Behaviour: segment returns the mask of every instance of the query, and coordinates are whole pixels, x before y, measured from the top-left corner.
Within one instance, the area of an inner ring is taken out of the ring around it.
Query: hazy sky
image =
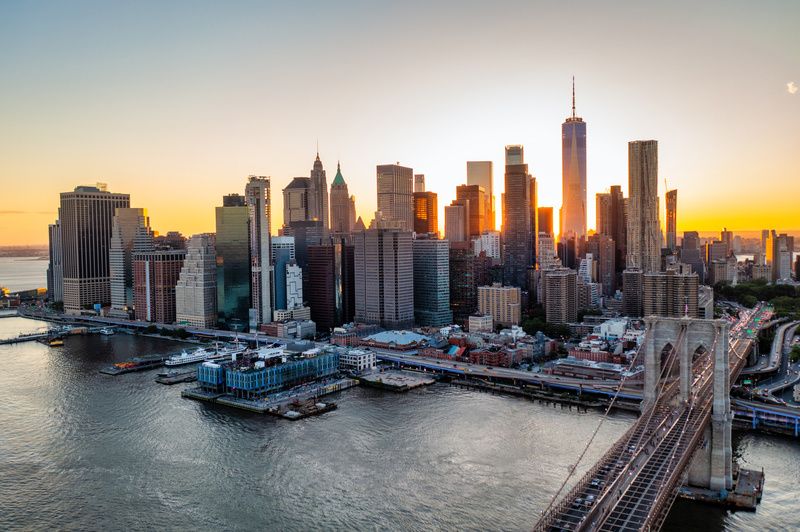
[[[576,75],[578,114],[587,121],[589,226],[595,226],[594,194],[618,183],[627,191],[627,140],[659,139],[661,184],[678,189],[678,229],[800,229],[800,30],[800,2],[664,2],[658,9],[649,2],[318,2],[36,2],[0,1],[0,244],[43,244],[59,203],[58,193],[101,180],[113,191],[131,193],[132,206],[147,208],[156,231],[213,232],[215,207],[225,193],[242,192],[248,173],[272,176],[273,232],[282,224],[282,188],[295,176],[309,175],[317,143],[331,183],[338,159],[360,215],[368,222],[375,208],[375,165],[398,161],[427,176],[428,188],[438,192],[440,209],[454,197],[456,185],[465,181],[466,160],[494,160],[497,201],[503,189],[503,145],[523,143],[527,163],[539,182],[540,205],[561,206],[560,124],[570,111],[570,76]]]

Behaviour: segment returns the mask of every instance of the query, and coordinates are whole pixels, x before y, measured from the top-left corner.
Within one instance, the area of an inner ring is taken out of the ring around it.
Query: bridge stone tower
[[[675,348],[679,367],[679,401],[686,402],[692,401],[692,364],[694,355],[702,350],[711,351],[713,358],[713,402],[710,428],[706,432],[704,439],[696,453],[689,471],[689,484],[718,491],[732,489],[732,446],[731,441],[732,419],[730,400],[730,376],[728,324],[723,320],[695,319],[686,317],[681,318],[651,317],[644,318],[647,328],[644,350],[645,375],[644,398],[641,409],[645,410],[658,399],[658,386],[662,370],[661,363],[663,353],[671,347]]]

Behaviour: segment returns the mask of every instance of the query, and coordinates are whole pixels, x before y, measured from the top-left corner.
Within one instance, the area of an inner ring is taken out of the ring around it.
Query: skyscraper
[[[647,273],[643,275],[643,316],[649,316],[682,317],[686,315],[693,318],[698,318],[698,298],[699,280],[696,273],[683,273],[671,268],[664,272]]]
[[[223,205],[215,209],[216,221],[216,266],[218,323],[220,327],[231,330],[244,330],[248,323],[248,313],[250,306],[250,280],[248,210],[244,196],[237,194],[223,196]]]
[[[271,239],[271,247],[273,267],[274,309],[289,310],[288,302],[287,271],[289,264],[296,264],[296,259],[295,240],[294,236],[276,236]]]
[[[286,305],[284,310],[294,311],[303,307],[303,270],[297,265],[295,261],[291,261],[286,267]]]
[[[771,230],[766,243],[767,253],[767,264],[771,266],[771,275],[773,281],[784,280],[791,280],[792,255],[794,248],[794,237],[784,233],[779,235],[775,230]]]
[[[249,243],[250,247],[251,301],[249,316],[250,331],[255,331],[260,324],[272,321],[271,275],[271,250],[270,241],[271,235],[270,181],[268,177],[250,175],[245,190],[245,196],[247,204],[249,220]]]
[[[586,124],[581,118],[576,116],[574,78],[573,79],[572,104],[572,115],[566,119],[562,126],[562,200],[560,232],[560,240],[572,236],[579,239],[586,236],[586,225],[587,181],[586,172]]]
[[[468,202],[468,236],[471,238],[478,237],[486,228],[486,193],[484,188],[479,185],[461,185],[456,188],[456,199]]]
[[[483,251],[487,257],[493,259],[499,264],[501,257],[500,232],[496,231],[484,231],[480,236],[473,239],[472,244],[474,255],[479,256]]]
[[[453,323],[453,314],[450,308],[450,300],[449,277],[450,273],[449,260],[449,244],[448,240],[428,239],[415,239],[412,244],[413,256],[414,288],[414,313],[416,324],[426,326],[443,326]]]
[[[470,203],[466,200],[454,200],[449,206],[445,206],[444,210],[445,222],[445,239],[451,242],[463,242],[469,240]]]
[[[483,187],[485,194],[485,200],[486,204],[485,211],[485,216],[486,220],[485,227],[488,231],[496,229],[495,201],[493,187],[493,161],[467,161],[467,185],[477,185]]]
[[[668,249],[674,253],[677,248],[677,188],[666,192],[666,244]]]
[[[308,295],[308,303],[311,308],[311,318],[316,324],[319,330],[328,330],[353,321],[355,300],[354,285],[354,247],[344,243],[343,239],[334,239],[332,242],[308,247],[308,273],[310,289]]]
[[[732,231],[728,231],[726,227],[721,232],[720,240],[725,243],[726,253],[726,257],[731,255],[734,253],[733,244],[733,238],[734,236]]]
[[[329,207],[328,190],[325,170],[324,170],[318,151],[310,175],[309,202],[309,209],[310,219],[322,221],[323,233],[327,233],[329,226]]]
[[[311,182],[310,178],[304,177],[295,177],[283,190],[283,222],[284,226],[289,226],[292,222],[305,221],[312,219],[310,207],[310,203],[313,202],[310,191],[311,186]]]
[[[331,231],[337,234],[348,234],[352,231],[355,224],[355,214],[354,197],[349,196],[348,187],[341,173],[340,164],[337,163],[337,172],[330,189]]]
[[[615,264],[618,286],[622,281],[622,271],[626,268],[627,254],[627,201],[624,197],[620,185],[610,186],[610,198],[611,202],[610,209],[611,219],[609,236],[613,239],[615,246]]]
[[[413,169],[395,164],[377,166],[377,207],[385,221],[398,222],[403,230],[412,232],[414,223],[413,202]]]
[[[680,253],[680,261],[691,266],[693,271],[698,274],[699,281],[702,285],[705,281],[706,272],[704,259],[702,255],[702,251],[700,247],[700,240],[698,232],[694,231],[684,232]]]
[[[469,316],[477,311],[476,259],[469,242],[450,242],[449,259],[449,277],[450,305],[453,315],[453,322],[462,325],[467,323]]]
[[[63,261],[62,238],[60,220],[57,219],[54,224],[48,225],[49,249],[49,261],[47,273],[47,278],[48,284],[47,288],[48,292],[48,299],[52,302],[59,302],[63,301]]]
[[[477,288],[478,300],[478,312],[483,315],[489,315],[492,317],[494,324],[508,326],[519,325],[521,317],[521,291],[519,287],[513,287],[503,286],[498,283],[488,286],[480,286]]]
[[[596,193],[596,233],[599,234],[611,236],[612,232],[612,224],[613,220],[612,211],[612,197],[610,193]]]
[[[415,191],[413,196],[414,214],[414,225],[413,229],[415,233],[422,234],[435,233],[437,236],[439,232],[438,225],[438,197],[435,192]]]
[[[533,268],[537,254],[536,252],[538,231],[538,185],[535,177],[529,174],[529,200],[530,232],[529,239],[531,243],[532,255],[532,262],[529,268]]]
[[[533,265],[533,236],[531,222],[531,200],[530,196],[531,188],[530,177],[528,173],[528,166],[524,162],[524,151],[522,145],[512,145],[505,148],[506,158],[504,203],[503,210],[504,271],[506,284],[523,288],[527,287],[527,272],[529,267]]]
[[[425,174],[414,174],[414,192],[426,192],[425,181]]]
[[[637,268],[629,268],[623,271],[623,314],[629,317],[642,317],[643,313],[643,273],[641,269]]]
[[[614,253],[613,262],[615,266],[615,277],[614,286],[622,283],[622,272],[625,267],[627,259],[626,254],[626,230],[625,201],[620,186],[611,186],[609,193],[597,193],[596,198],[596,233],[610,238],[614,246]]]
[[[537,232],[553,235],[553,207],[537,207]]]
[[[113,219],[112,234],[109,246],[109,256],[111,303],[110,316],[128,319],[132,316],[134,303],[132,253],[150,251],[154,249],[153,233],[149,225],[149,219],[145,209],[137,208],[118,208]]]
[[[644,274],[660,271],[660,255],[661,243],[659,216],[659,206],[657,189],[658,177],[658,146],[656,140],[629,141],[629,185],[627,245],[627,268],[640,268]]]
[[[537,240],[537,265],[540,270],[552,269],[561,265],[559,259],[557,258],[554,239],[553,235],[550,233],[539,232]]]
[[[60,220],[63,267],[63,301],[66,314],[80,314],[81,310],[96,304],[107,306],[111,302],[110,283],[109,248],[115,210],[119,208],[126,208],[130,206],[130,198],[128,194],[111,193],[106,190],[105,185],[76,187],[73,192],[60,193]]]
[[[135,315],[136,319],[159,323],[172,324],[176,319],[176,288],[186,255],[186,250],[167,249],[137,253],[133,253],[134,293]]]
[[[215,326],[217,318],[216,270],[215,234],[199,234],[191,237],[187,245],[186,256],[175,289],[176,324],[194,327],[211,328]]]
[[[598,233],[590,236],[587,241],[587,254],[591,254],[597,263],[597,280],[603,285],[603,293],[608,296],[613,296],[616,291],[616,279],[615,248],[613,239],[607,235]]]
[[[353,237],[354,245],[355,320],[366,323],[374,323],[390,329],[400,329],[412,327],[414,319],[412,232],[395,229],[387,229],[377,228],[355,233]]]
[[[544,273],[546,322],[551,323],[562,324],[577,322],[577,274],[575,270],[561,267],[547,270]]]

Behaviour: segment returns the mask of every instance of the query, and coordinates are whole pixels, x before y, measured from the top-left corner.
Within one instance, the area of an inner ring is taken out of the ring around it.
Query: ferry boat
[[[201,362],[220,357],[215,352],[209,351],[202,347],[200,347],[190,353],[183,351],[179,355],[174,355],[165,361],[165,366],[171,367],[194,363]]]
[[[59,338],[53,338],[49,340],[48,339],[48,343],[49,347],[59,347],[64,345],[64,343],[63,339]]]
[[[103,328],[98,332],[102,335],[112,335],[114,334],[114,330],[115,329],[111,328],[106,327],[108,328]]]

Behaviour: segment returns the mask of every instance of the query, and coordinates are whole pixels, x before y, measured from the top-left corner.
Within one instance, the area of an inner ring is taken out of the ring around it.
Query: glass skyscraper
[[[586,124],[581,118],[576,116],[575,105],[574,78],[573,80],[572,116],[568,117],[562,125],[562,204],[560,220],[560,234],[562,239],[572,236],[577,238],[584,237],[587,233],[587,216],[586,212],[587,196],[586,153]]]
[[[244,196],[233,194],[223,197],[223,206],[216,208],[216,247],[217,307],[219,326],[231,330],[244,330],[248,322],[248,310],[250,306],[250,279],[248,225],[248,211]]]

